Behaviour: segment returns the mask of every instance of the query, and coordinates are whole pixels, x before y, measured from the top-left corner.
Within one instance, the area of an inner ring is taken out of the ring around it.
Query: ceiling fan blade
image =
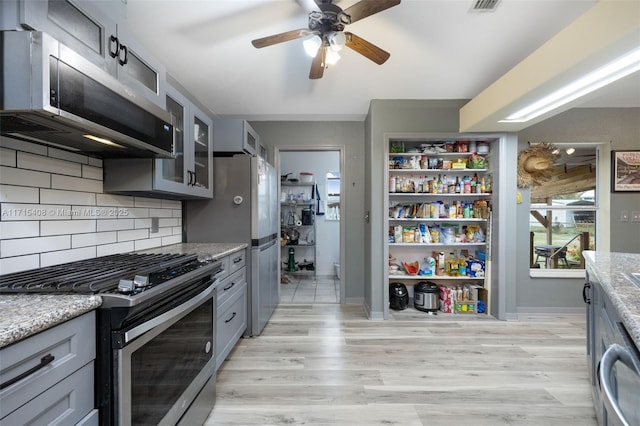
[[[345,32],[346,40],[346,46],[364,56],[374,62],[380,65],[384,63],[390,57],[389,53],[367,41],[349,32]]]
[[[309,78],[312,79],[318,79],[322,78],[325,66],[325,60],[326,50],[325,46],[321,46],[313,60],[310,71]]]
[[[359,20],[397,5],[401,3],[401,0],[361,0],[361,1],[343,10],[344,13],[350,16],[350,23],[353,23]]]
[[[301,38],[314,33],[307,29],[298,29],[290,31],[265,37],[264,38],[256,39],[251,42],[253,46],[257,48],[261,48],[284,42],[285,42]]]
[[[310,0],[296,0],[296,1],[306,12],[319,11],[320,11],[319,7],[318,6],[318,1]]]

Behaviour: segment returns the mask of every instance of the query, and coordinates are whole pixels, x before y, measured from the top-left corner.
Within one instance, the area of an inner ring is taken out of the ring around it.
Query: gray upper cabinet
[[[16,22],[12,29],[21,29],[42,31],[49,34],[110,74],[142,96],[164,109],[165,105],[165,83],[166,71],[162,63],[151,56],[126,30],[123,25],[118,24],[125,16],[124,4],[119,0],[103,0],[99,1],[81,0],[3,0],[2,5],[3,18],[2,23],[3,29],[8,29],[12,20],[9,16],[13,17]]]
[[[104,159],[104,192],[134,195],[166,196],[177,199],[213,198],[213,164],[212,160],[213,142],[213,124],[211,119],[182,93],[168,84],[166,90],[166,103],[174,128],[174,159]]]
[[[256,155],[260,152],[259,147],[260,143],[258,135],[246,120],[238,119],[214,119],[214,134],[215,152],[238,153],[246,153],[252,155]]]

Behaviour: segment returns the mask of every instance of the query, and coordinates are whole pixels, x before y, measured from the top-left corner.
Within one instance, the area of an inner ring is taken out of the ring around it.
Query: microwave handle
[[[634,371],[640,376],[640,372],[635,367],[631,353],[629,350],[618,344],[612,344],[606,350],[601,360],[601,367],[599,371],[599,375],[601,386],[604,391],[605,399],[609,406],[611,406],[617,417],[623,426],[631,426],[624,416],[613,394],[612,385],[610,378],[614,364],[619,361],[621,362]]]

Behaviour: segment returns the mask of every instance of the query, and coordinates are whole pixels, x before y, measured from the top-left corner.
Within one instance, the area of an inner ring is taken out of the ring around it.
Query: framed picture
[[[612,192],[640,192],[640,150],[631,150],[629,151],[612,151]]]

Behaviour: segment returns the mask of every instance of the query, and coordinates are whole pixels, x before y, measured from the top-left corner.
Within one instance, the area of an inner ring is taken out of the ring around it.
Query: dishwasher
[[[601,360],[599,372],[600,385],[602,390],[602,398],[606,414],[606,426],[640,426],[640,354],[627,331],[622,324],[618,323],[623,342],[615,343],[608,346]]]

